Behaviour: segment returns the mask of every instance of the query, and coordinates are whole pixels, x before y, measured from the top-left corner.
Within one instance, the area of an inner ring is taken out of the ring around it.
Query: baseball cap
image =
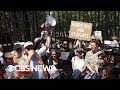
[[[14,50],[19,49],[17,48],[22,48],[20,44],[17,44],[13,46]]]
[[[24,45],[24,49],[25,48],[30,45],[34,45],[33,44],[31,41],[27,41]]]
[[[13,58],[13,54],[10,52],[6,52],[4,55],[5,58]]]

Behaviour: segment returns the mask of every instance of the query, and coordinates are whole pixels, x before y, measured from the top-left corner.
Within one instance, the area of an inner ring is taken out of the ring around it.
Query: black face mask
[[[25,48],[29,51],[30,50],[33,50],[33,48]]]

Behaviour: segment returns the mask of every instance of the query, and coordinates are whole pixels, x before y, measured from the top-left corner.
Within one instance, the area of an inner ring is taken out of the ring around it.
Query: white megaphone
[[[46,19],[46,23],[50,25],[51,26],[55,26],[56,25],[56,21],[52,16],[48,15],[47,15]]]
[[[47,14],[46,21],[46,22],[42,24],[41,23],[41,28],[47,28],[51,26],[52,26],[52,27],[56,25],[56,21],[52,16],[48,15]]]

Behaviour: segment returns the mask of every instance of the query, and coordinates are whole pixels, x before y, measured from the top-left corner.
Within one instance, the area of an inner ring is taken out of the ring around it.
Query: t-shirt
[[[92,69],[95,70],[95,66],[98,65],[98,54],[102,53],[100,52],[102,51],[99,51],[94,54],[93,53],[92,51],[88,51],[86,54],[85,59],[85,65],[89,64]]]
[[[53,65],[52,66],[50,70],[48,70],[48,72],[50,75],[50,79],[53,79],[59,76],[60,74],[56,67]]]
[[[5,64],[5,68],[7,79],[17,79],[18,75],[16,71],[15,70],[11,71],[9,71],[8,67],[9,66]],[[14,66],[18,64],[14,63],[12,65]]]
[[[75,56],[74,58],[73,56],[72,61],[74,64],[74,70],[77,69],[79,69],[81,72],[81,70],[84,66],[85,65],[85,61],[82,59],[78,60]]]
[[[27,79],[31,78],[32,75],[32,79],[45,79],[47,77],[45,77],[43,69],[39,70],[41,71],[34,71],[36,70],[30,71],[29,72],[29,73],[25,71],[26,72],[22,72],[23,74],[23,78],[29,78]],[[35,65],[40,65],[38,61],[38,55],[35,53],[32,57],[30,63],[30,69],[33,67],[37,66]],[[19,60],[18,64],[21,65],[25,62],[25,59],[19,59]]]
[[[32,71],[29,71],[21,72],[20,71],[16,73],[18,73],[18,78],[21,79],[32,79]],[[19,58],[18,65],[22,65],[25,61],[25,59],[23,58]]]

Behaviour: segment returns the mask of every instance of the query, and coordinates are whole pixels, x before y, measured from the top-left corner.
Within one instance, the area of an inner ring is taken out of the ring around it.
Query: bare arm
[[[28,50],[28,56],[23,64],[24,65],[30,65],[30,61],[34,53],[34,50],[30,50],[29,52]]]
[[[89,62],[89,53],[86,53],[85,60],[85,65],[88,70],[93,73],[95,71],[93,70],[92,69]]]
[[[93,71],[89,64],[86,65],[86,66],[89,71],[93,73],[94,73],[94,69]]]
[[[81,41],[79,40],[77,40],[76,45],[76,47],[81,48],[82,46]]]
[[[74,71],[74,62],[72,62],[72,68]]]
[[[96,73],[98,73],[98,69],[99,65],[95,65],[95,69]]]
[[[71,64],[72,62],[72,68],[74,71],[74,65],[75,57],[72,57]]]
[[[46,45],[49,49],[51,42],[51,38],[48,36],[46,40],[45,46]]]

